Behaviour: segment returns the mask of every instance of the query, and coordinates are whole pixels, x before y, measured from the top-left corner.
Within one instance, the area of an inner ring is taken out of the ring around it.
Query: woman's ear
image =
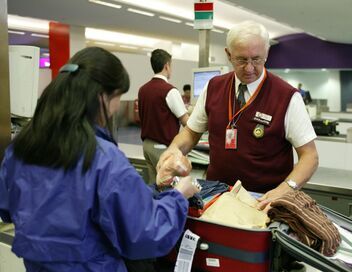
[[[104,109],[105,107],[106,109],[106,104],[104,100],[105,100],[104,95],[105,94],[101,93],[98,95],[99,103],[99,111],[96,122],[101,126],[105,126]]]

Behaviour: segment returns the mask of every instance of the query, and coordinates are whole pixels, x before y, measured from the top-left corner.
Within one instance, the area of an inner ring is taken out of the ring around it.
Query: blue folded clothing
[[[198,193],[196,193],[193,197],[189,199],[190,207],[194,207],[199,209],[203,209],[204,207],[204,199],[208,198],[215,195],[228,191],[229,187],[228,185],[219,181],[214,181],[201,179],[197,179],[197,180],[202,187],[202,190]]]
[[[214,181],[201,179],[197,179],[197,180],[202,187],[201,191],[189,199],[189,203],[190,207],[194,207],[198,209],[203,209],[204,207],[204,199],[206,199],[212,196],[225,192],[229,190],[229,185],[226,184],[219,181]],[[154,196],[155,197],[160,193],[155,183],[149,186],[152,188]],[[172,189],[171,187],[167,189]]]

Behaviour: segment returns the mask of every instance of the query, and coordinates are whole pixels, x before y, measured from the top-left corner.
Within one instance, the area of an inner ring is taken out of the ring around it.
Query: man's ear
[[[167,72],[169,71],[170,66],[168,65],[170,65],[168,61],[167,63],[164,64],[163,70]]]
[[[225,52],[229,61],[231,62],[231,54],[228,49],[229,48],[225,48]]]

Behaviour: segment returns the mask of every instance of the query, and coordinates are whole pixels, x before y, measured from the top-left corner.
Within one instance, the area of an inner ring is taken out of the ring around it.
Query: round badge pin
[[[262,138],[264,135],[264,126],[259,124],[254,128],[253,133],[254,137],[258,138]]]

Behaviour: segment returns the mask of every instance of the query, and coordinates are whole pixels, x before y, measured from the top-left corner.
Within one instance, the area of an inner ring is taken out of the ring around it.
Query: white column
[[[10,143],[11,139],[10,104],[9,79],[9,62],[8,43],[8,39],[7,8],[7,0],[0,0],[0,161],[1,161],[6,147]]]
[[[86,47],[85,31],[85,27],[80,26],[70,25],[70,57],[71,57],[77,52],[82,49]]]

